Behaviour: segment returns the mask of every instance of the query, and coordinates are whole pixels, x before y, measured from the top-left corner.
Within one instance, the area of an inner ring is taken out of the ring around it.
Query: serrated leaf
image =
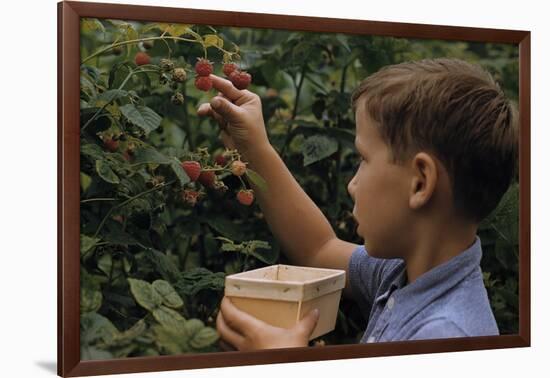
[[[167,34],[174,36],[180,36],[189,33],[192,26],[193,25],[185,24],[175,24],[159,23],[154,26],[158,28],[163,32],[167,31]]]
[[[268,188],[267,183],[258,173],[248,168],[247,168],[246,172],[246,176],[250,181],[250,182],[256,186],[262,191],[267,191]]]
[[[215,46],[219,48],[222,48],[224,43],[222,39],[216,35],[214,34],[206,34],[208,35],[203,35],[204,45],[206,47]]]
[[[279,256],[276,251],[272,249],[272,248],[268,242],[258,240],[254,240],[250,242],[246,252],[253,256],[259,260],[267,264],[274,264]]]
[[[332,138],[326,136],[320,135],[313,135],[305,140],[302,146],[302,151],[304,158],[304,167],[328,157],[338,150],[338,142]]]
[[[237,225],[225,217],[217,215],[211,215],[199,218],[200,222],[206,223],[215,230],[225,236],[231,239],[241,241],[244,237],[244,235]]]
[[[187,320],[184,326],[184,331],[190,340],[191,339],[196,336],[199,332],[200,330],[204,328],[204,323],[199,319],[191,319]]]
[[[113,184],[117,184],[121,182],[119,178],[112,169],[108,163],[104,160],[97,160],[96,163],[96,171],[101,178],[105,181]]]
[[[80,330],[81,344],[90,344],[100,340],[106,343],[112,342],[119,334],[118,329],[113,325],[109,319],[95,312],[91,312],[80,315]]]
[[[167,281],[161,280],[157,280],[152,283],[153,288],[159,293],[162,298],[162,301],[164,305],[175,309],[183,307],[183,301],[172,286]]]
[[[154,310],[160,306],[162,302],[162,298],[155,289],[154,290],[151,284],[145,281],[137,279],[128,278],[128,282],[130,285],[130,290],[132,294],[136,300],[141,306],[150,311]]]
[[[161,306],[153,310],[152,313],[153,317],[168,331],[178,333],[182,333],[187,322],[183,316],[176,311],[170,308],[161,305]]]
[[[162,119],[155,111],[150,108],[146,106],[140,105],[127,104],[119,108],[121,112],[130,122],[139,127],[147,133],[149,133],[159,127]]]
[[[210,327],[204,327],[194,334],[194,336],[189,339],[189,344],[192,348],[196,349],[200,349],[205,348],[215,343],[219,338],[219,336],[216,330]]]
[[[134,161],[133,159],[134,164],[146,164],[144,163],[153,164],[171,164],[172,160],[167,157],[154,148],[149,146],[145,146],[135,150],[134,157]]]

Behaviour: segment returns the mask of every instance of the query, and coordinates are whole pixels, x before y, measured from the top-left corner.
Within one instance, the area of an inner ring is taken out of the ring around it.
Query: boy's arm
[[[350,297],[350,292],[348,268],[350,258],[357,245],[338,239],[328,221],[321,211],[304,191],[292,175],[276,151],[269,145],[249,157],[249,167],[260,174],[267,182],[268,189],[264,192],[252,184],[258,202],[264,214],[266,220],[272,232],[279,242],[288,258],[296,265],[346,270],[346,286],[344,290],[344,295]]]
[[[351,254],[357,246],[337,238],[327,219],[296,181],[268,139],[263,118],[260,97],[247,90],[237,90],[230,81],[211,74],[214,88],[220,91],[220,95],[213,98],[210,103],[202,104],[197,112],[200,116],[209,115],[218,121],[222,130],[221,135],[226,147],[237,148],[250,168],[257,172],[266,180],[268,187],[266,193],[251,184],[269,227],[292,263],[297,265],[329,268],[345,270],[348,278],[348,266]],[[349,282],[347,277],[344,295],[349,295]]]

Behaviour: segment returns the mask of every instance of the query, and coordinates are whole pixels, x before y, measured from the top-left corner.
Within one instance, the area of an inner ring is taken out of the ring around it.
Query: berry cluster
[[[242,90],[247,88],[251,82],[251,75],[245,71],[239,70],[235,63],[225,63],[223,67],[223,72],[226,77],[228,77],[235,87]]]
[[[212,87],[212,80],[209,76],[213,71],[213,67],[212,63],[208,60],[203,58],[198,58],[197,62],[195,65],[195,71],[197,75],[195,80],[195,84],[196,88],[202,91],[209,91]]]
[[[224,193],[229,189],[217,175],[227,172],[239,177],[243,176],[247,170],[246,163],[242,162],[237,152],[228,149],[224,152],[216,155],[213,160],[213,166],[209,166],[203,167],[200,161],[202,159],[185,160],[181,162],[181,167],[186,173],[192,183],[200,183],[205,189],[209,189],[219,194]],[[246,206],[250,206],[254,200],[254,190],[245,188],[238,191],[236,198],[238,202]],[[181,194],[184,203],[191,206],[195,205],[203,192],[187,188]],[[241,180],[244,187],[244,182]],[[203,156],[203,163],[205,157]]]

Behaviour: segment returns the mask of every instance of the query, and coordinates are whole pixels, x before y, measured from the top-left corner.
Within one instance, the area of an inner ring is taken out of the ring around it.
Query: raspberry
[[[231,73],[229,77],[230,80],[237,89],[246,89],[250,83],[251,81],[251,75],[245,71],[240,71],[236,70]]]
[[[135,61],[136,65],[140,66],[142,65],[149,64],[150,62],[150,57],[147,53],[143,52],[138,52],[135,56]]]
[[[209,91],[212,87],[213,84],[211,78],[208,76],[198,76],[195,81],[195,84],[196,88],[202,91]]]
[[[188,204],[194,207],[197,202],[200,193],[194,190],[190,190],[186,189],[181,192],[181,196],[183,201],[187,204]]]
[[[110,138],[103,140],[105,148],[111,152],[116,152],[119,146],[119,142],[111,138]]]
[[[176,92],[171,98],[171,102],[175,105],[182,105],[184,102],[184,97],[182,93],[178,92]]]
[[[163,59],[160,60],[160,68],[164,71],[169,72],[167,71],[172,71],[174,68],[174,64],[171,60],[163,58]]]
[[[184,68],[175,68],[173,72],[173,76],[172,77],[174,81],[179,82],[183,82],[185,81],[187,76],[186,72]]]
[[[242,176],[246,171],[246,164],[239,160],[235,160],[231,165],[231,172],[236,176]]]
[[[189,177],[191,181],[196,181],[200,175],[201,171],[201,166],[199,162],[195,161],[185,161],[181,163],[181,165],[184,170]]]
[[[213,71],[213,67],[211,62],[206,59],[202,58],[199,58],[195,66],[195,70],[198,76],[209,76]]]
[[[215,163],[222,167],[225,166],[225,165],[227,161],[225,157],[221,154],[220,154],[215,157]]]
[[[237,194],[237,198],[238,202],[246,206],[250,206],[254,200],[254,194],[253,190],[249,189],[251,190],[240,190]]]
[[[202,185],[206,187],[211,188],[214,186],[214,182],[216,181],[216,176],[214,171],[202,171],[199,176],[198,180]]]
[[[223,72],[227,78],[228,77],[229,77],[232,72],[236,70],[238,70],[237,65],[234,63],[225,63],[223,66]]]

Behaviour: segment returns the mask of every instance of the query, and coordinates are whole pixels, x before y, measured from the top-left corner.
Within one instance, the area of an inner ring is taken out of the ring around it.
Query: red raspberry
[[[195,161],[185,161],[181,163],[181,165],[184,170],[189,177],[191,181],[196,181],[200,175],[201,171],[201,166],[199,162]]]
[[[223,66],[223,72],[226,77],[229,77],[232,72],[239,69],[235,63],[225,63]]]
[[[195,84],[196,88],[202,91],[209,91],[212,87],[213,84],[211,78],[208,76],[198,76],[195,81]]]
[[[236,176],[241,176],[245,174],[246,172],[246,164],[239,160],[237,160],[232,163],[230,168],[232,173]]]
[[[195,65],[195,70],[198,76],[209,76],[213,71],[213,67],[211,62],[206,59],[200,57]]]
[[[105,148],[111,152],[116,152],[119,146],[119,142],[110,138],[103,140]]]
[[[150,62],[150,57],[147,53],[143,52],[138,52],[135,56],[135,61],[136,65],[140,66],[142,65],[149,64]]]
[[[240,71],[236,70],[231,73],[229,77],[230,80],[237,89],[246,89],[251,82],[251,75],[245,71]]]
[[[238,202],[246,206],[250,206],[254,200],[254,194],[253,190],[249,189],[251,190],[240,190],[237,194],[237,198]]]
[[[200,193],[194,190],[186,190],[188,189],[181,191],[181,196],[183,201],[187,204],[193,206],[197,203]]]
[[[215,157],[215,163],[223,167],[227,162],[227,160],[223,154],[220,154]]]
[[[214,171],[202,171],[199,176],[198,180],[203,186],[207,187],[212,188],[216,179],[216,176]]]

